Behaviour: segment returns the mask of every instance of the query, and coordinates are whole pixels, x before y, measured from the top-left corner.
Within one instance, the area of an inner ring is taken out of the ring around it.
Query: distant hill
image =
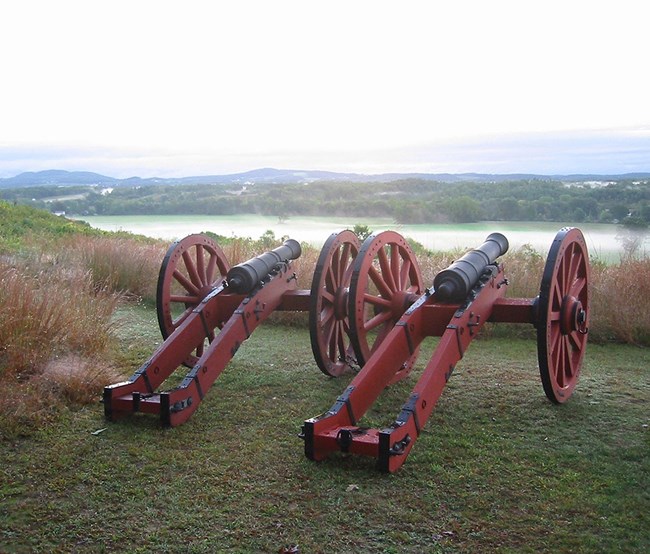
[[[489,182],[539,179],[577,182],[631,179],[650,180],[650,173],[633,173],[617,175],[602,175],[584,174],[562,175],[512,174],[490,174],[468,173],[455,174],[445,173],[436,174],[422,173],[397,173],[375,174],[346,173],[312,170],[290,170],[263,168],[235,174],[194,176],[177,178],[141,178],[136,176],[124,179],[115,178],[91,172],[79,171],[51,170],[35,172],[26,172],[10,178],[0,178],[0,188],[12,188],[47,185],[52,186],[92,185],[113,187],[124,186],[142,186],[158,184],[245,184],[249,183],[262,184],[276,184],[307,183],[319,181],[386,182],[406,179],[418,179],[445,182]]]

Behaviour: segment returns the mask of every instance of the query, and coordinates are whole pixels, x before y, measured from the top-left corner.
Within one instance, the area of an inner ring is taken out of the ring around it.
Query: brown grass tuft
[[[14,436],[42,423],[51,417],[61,405],[89,401],[88,388],[80,381],[58,379],[56,387],[49,386],[52,382],[49,368],[53,361],[73,355],[80,357],[95,358],[102,355],[112,339],[112,327],[111,318],[120,296],[105,289],[96,287],[89,273],[82,268],[53,264],[51,260],[40,259],[40,268],[31,257],[28,264],[21,259],[0,262],[0,391],[0,434]],[[96,396],[102,388],[98,384],[94,390]]]
[[[594,340],[610,340],[646,346],[650,344],[650,258],[638,259],[626,256],[618,265],[608,265],[601,263],[593,263],[592,267],[591,336]]]
[[[85,357],[72,353],[50,360],[40,375],[34,381],[40,391],[50,393],[62,397],[67,405],[81,405],[96,401],[98,393],[106,384],[119,380],[120,374],[103,358]]]
[[[158,273],[167,247],[164,242],[146,242],[126,237],[91,237],[77,236],[66,241],[62,246],[61,261],[71,266],[80,265],[90,273],[96,288],[107,288],[112,291],[129,295],[148,302],[155,302]]]

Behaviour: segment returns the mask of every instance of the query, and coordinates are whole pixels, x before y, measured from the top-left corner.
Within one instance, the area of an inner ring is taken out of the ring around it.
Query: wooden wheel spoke
[[[392,292],[396,291],[397,289],[394,279],[394,276],[392,270],[392,264],[390,262],[384,246],[378,250],[377,256],[381,270],[381,274],[382,280],[390,290]],[[391,251],[393,246],[391,245]]]
[[[339,282],[340,278],[340,267],[341,259],[338,252],[333,255],[331,265],[329,265],[327,269],[328,281],[332,283],[332,290],[335,290]]]
[[[196,287],[200,289],[202,287],[202,283],[197,271],[196,265],[192,259],[190,252],[186,250],[182,253],[182,257],[189,276],[191,281]]]
[[[340,287],[344,283],[347,270],[350,264],[349,262],[351,254],[352,246],[350,243],[345,243],[341,249],[339,268],[338,279],[338,283]]]
[[[584,335],[580,334],[577,330],[575,330],[568,334],[570,344],[573,350],[580,350],[583,346]]]
[[[400,268],[402,259],[401,254],[401,249],[395,244],[391,244],[391,254],[390,258],[391,266],[390,270],[393,281],[394,286],[394,290],[398,291],[402,290],[403,283],[402,276]]]
[[[551,327],[551,339],[549,349],[551,352],[555,352],[559,347],[559,343],[561,336],[559,324],[559,321],[555,321],[550,323]]]
[[[569,336],[563,336],[563,342],[564,362],[562,368],[562,382],[564,387],[570,382],[575,373],[574,368],[575,359],[574,361],[573,349],[570,347],[569,340],[570,342]]]
[[[553,366],[553,372],[556,384],[560,381],[563,369],[564,345],[561,335],[558,332],[554,338],[554,345],[552,349],[552,356],[554,361]]]
[[[392,313],[389,311],[385,311],[377,314],[365,322],[363,327],[365,331],[369,331],[374,329],[382,325],[388,321],[392,318]]]
[[[551,306],[555,309],[559,310],[561,307],[564,294],[563,290],[560,285],[559,281],[556,281],[554,284],[551,295]]]
[[[410,274],[412,268],[412,264],[410,259],[406,258],[403,262],[400,272],[399,285],[399,290],[406,290],[406,289],[410,292],[415,292],[412,288],[417,288],[417,284],[413,286],[413,281]],[[407,286],[410,282],[411,284],[407,289]]]
[[[193,311],[195,307],[191,306],[187,308],[177,317],[177,318],[173,320],[173,324],[175,328],[176,328],[182,324],[189,316]]]
[[[368,275],[377,288],[381,296],[387,299],[392,297],[392,292],[388,284],[384,280],[381,274],[377,270],[376,268],[371,266],[368,271]]]
[[[332,343],[330,353],[330,358],[333,362],[337,362],[343,357],[341,353],[345,350],[344,343],[342,331],[339,320],[334,324],[334,330]]]
[[[566,265],[566,272],[564,286],[564,290],[568,291],[571,287],[574,280],[576,276],[579,260],[579,255],[575,253],[574,249],[572,247],[570,256]]]
[[[325,324],[326,324],[331,320],[334,318],[334,310],[332,306],[326,306],[328,307],[324,307],[321,311],[321,321]]]
[[[337,323],[337,332],[338,342],[337,340],[338,348],[338,356],[335,357],[339,360],[344,360],[345,358],[346,349],[345,338],[346,336],[344,330],[343,323],[340,319]]]
[[[207,277],[204,254],[205,251],[203,245],[198,244],[196,248],[196,259],[197,273],[202,286],[205,286],[211,284]]]
[[[324,283],[324,289],[332,293],[335,293],[338,287],[338,280],[335,273],[334,269],[330,266],[329,266],[326,271]]]
[[[555,376],[557,385],[561,388],[564,388],[565,384],[565,373],[567,361],[567,352],[566,343],[563,337],[559,341],[558,346],[557,361],[555,370]]]
[[[186,291],[192,295],[199,296],[199,289],[177,269],[173,273],[173,277]]]
[[[206,283],[212,285],[215,281],[215,270],[217,267],[217,262],[218,262],[216,254],[211,253],[208,259],[208,263],[206,269]]]
[[[571,295],[576,298],[580,298],[583,292],[587,286],[587,281],[585,277],[577,277],[574,281],[571,287],[570,292]]]
[[[324,287],[321,291],[321,292],[323,299],[326,303],[330,305],[334,303],[335,297],[334,293],[329,290],[325,288]]]
[[[322,322],[321,327],[320,327],[323,333],[324,343],[329,344],[331,340],[331,334],[332,336],[335,320],[331,317],[325,317]]]
[[[377,307],[381,307],[390,308],[391,303],[390,300],[377,296],[372,295],[368,293],[364,293],[364,302],[368,302],[367,303]]]
[[[169,300],[170,302],[175,303],[190,304],[194,306],[198,305],[201,299],[195,295],[191,296],[183,295],[170,295]]]

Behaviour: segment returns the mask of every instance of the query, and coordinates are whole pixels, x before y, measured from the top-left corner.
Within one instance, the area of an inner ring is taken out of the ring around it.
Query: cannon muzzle
[[[459,302],[466,298],[470,291],[477,283],[480,277],[485,271],[488,265],[493,264],[496,259],[507,252],[509,245],[507,238],[502,233],[491,233],[480,247],[469,252],[448,267],[437,274],[434,279],[434,288],[438,299],[443,302]]]
[[[301,254],[301,247],[299,242],[293,239],[288,239],[280,246],[273,250],[248,260],[231,268],[227,273],[226,280],[228,287],[238,294],[247,294],[253,291],[274,269],[279,264],[288,260],[293,260],[298,258]]]

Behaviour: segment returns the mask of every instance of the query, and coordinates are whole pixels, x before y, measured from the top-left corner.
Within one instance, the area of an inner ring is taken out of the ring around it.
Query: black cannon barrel
[[[466,298],[470,291],[476,284],[488,265],[492,264],[498,257],[506,253],[509,247],[508,239],[502,233],[493,233],[488,236],[483,244],[476,249],[470,251],[461,258],[437,274],[434,279],[434,287],[438,300],[445,302],[455,301],[459,302]]]
[[[265,278],[269,275],[278,264],[286,260],[292,260],[298,258],[301,254],[301,247],[299,242],[293,239],[288,239],[280,246],[259,256],[252,258],[247,261],[232,267],[228,272],[226,280],[230,289],[239,294],[248,294]]]

